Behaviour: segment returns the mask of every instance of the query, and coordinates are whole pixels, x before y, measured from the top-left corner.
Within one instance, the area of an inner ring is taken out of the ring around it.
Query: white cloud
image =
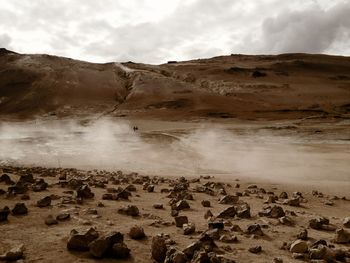
[[[296,0],[292,1],[276,0],[185,0],[124,0],[61,0],[57,1],[43,0],[0,0],[0,36],[5,35],[10,39],[12,48],[16,51],[26,53],[47,53],[61,55],[86,60],[102,62],[114,60],[123,61],[131,60],[152,63],[160,63],[170,60],[180,60],[234,53],[317,52],[350,55],[349,44],[349,20],[350,0]],[[10,45],[2,40],[0,45]]]

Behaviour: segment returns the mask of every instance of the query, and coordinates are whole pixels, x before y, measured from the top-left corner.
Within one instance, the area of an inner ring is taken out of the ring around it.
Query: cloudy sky
[[[4,0],[0,0],[0,46],[22,53],[46,53],[97,62],[120,61],[133,61],[149,63],[162,63],[168,60],[183,60],[235,53],[260,54],[272,54],[290,52],[302,52],[350,55],[350,0],[176,0]]]

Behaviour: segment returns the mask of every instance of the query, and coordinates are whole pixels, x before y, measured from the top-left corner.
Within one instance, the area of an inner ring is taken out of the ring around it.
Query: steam
[[[232,179],[241,177],[259,178],[265,180],[298,182],[303,183],[307,181],[323,181],[346,182],[350,165],[349,161],[350,153],[341,151],[337,148],[325,147],[321,149],[315,146],[294,138],[273,136],[267,133],[252,133],[238,134],[222,127],[204,126],[194,129],[171,130],[167,131],[156,127],[153,131],[141,130],[134,132],[132,128],[133,124],[127,121],[112,121],[108,119],[104,119],[85,126],[75,121],[40,121],[0,124],[0,160],[2,164],[12,163],[26,165],[62,167],[72,167],[86,169],[98,169],[132,171],[153,175],[218,175]]]

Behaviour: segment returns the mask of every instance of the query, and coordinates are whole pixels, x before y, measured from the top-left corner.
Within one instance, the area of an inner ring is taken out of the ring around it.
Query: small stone
[[[338,229],[335,231],[335,235],[334,242],[339,244],[343,244],[350,243],[350,232],[347,231],[343,229]]]
[[[203,207],[210,207],[211,205],[210,201],[208,200],[202,200],[201,204],[202,204]]]
[[[308,252],[308,245],[305,241],[301,240],[297,240],[292,243],[290,248],[290,252],[295,253],[304,253]]]
[[[303,240],[307,240],[308,238],[308,231],[305,229],[303,229],[297,236],[298,239]]]
[[[277,257],[273,259],[273,263],[283,263],[283,259],[278,257]]]
[[[139,216],[140,212],[139,214],[139,209],[134,205],[128,205],[128,206],[118,209],[118,213],[120,214],[124,214],[129,216],[133,216],[134,217]]]
[[[48,215],[46,219],[45,220],[45,224],[49,226],[52,225],[58,224],[58,221],[55,219],[54,218],[52,215]]]
[[[204,218],[207,219],[213,217],[213,215],[211,211],[209,210],[208,209],[204,215]]]
[[[263,236],[264,234],[262,230],[260,225],[258,224],[250,224],[252,225],[248,225],[246,233],[247,232],[249,234],[255,234],[253,235]]]
[[[134,226],[130,228],[129,233],[130,238],[134,239],[136,240],[145,238],[146,236],[144,232],[144,229],[142,227],[138,226]]]
[[[346,217],[343,221],[343,226],[347,228],[350,228],[350,217]]]
[[[300,206],[300,198],[298,197],[293,197],[295,198],[287,199],[282,203],[284,204],[292,206],[296,206],[296,207]]]
[[[175,219],[175,223],[176,227],[183,227],[183,224],[187,224],[188,223],[188,219],[187,216],[177,216],[173,219]]]
[[[163,204],[158,203],[156,204],[155,205],[154,203],[153,208],[158,209],[164,209],[164,208]]]
[[[231,206],[221,211],[217,217],[218,218],[231,218],[235,216],[236,214],[236,210],[234,206]]]
[[[224,223],[221,221],[211,221],[213,222],[208,222],[208,225],[209,229],[224,229]]]
[[[234,243],[238,241],[237,237],[234,235],[225,234],[221,236],[219,240],[222,242],[227,243]]]
[[[175,206],[175,209],[179,211],[180,210],[189,209],[190,207],[190,206],[186,200],[181,200],[177,202]]]
[[[61,213],[56,216],[56,220],[60,221],[64,221],[70,219],[70,213]]]
[[[130,255],[130,250],[125,243],[121,242],[123,243],[115,243],[112,248],[112,254],[114,258],[119,259],[124,259],[129,257]]]
[[[174,217],[178,216],[179,215],[179,211],[177,210],[172,209],[171,212],[171,216]]]
[[[92,256],[96,258],[101,258],[105,256],[106,254],[112,250],[112,246],[116,243],[120,243],[123,242],[124,237],[122,236],[124,235],[119,232],[111,232],[104,236],[98,238],[92,241],[89,245],[89,251]]]
[[[5,254],[0,255],[0,260],[7,261],[14,261],[19,260],[23,258],[24,250],[24,245],[22,244],[19,245],[13,248],[7,252],[3,253]]]
[[[261,252],[262,251],[262,247],[260,246],[254,246],[252,247],[251,247],[247,250],[250,252],[256,254]]]
[[[85,199],[90,199],[94,197],[94,193],[93,193],[88,185],[82,185],[82,187],[81,185],[77,191],[77,197]]]
[[[164,236],[165,235],[158,235],[152,238],[151,253],[153,259],[157,262],[164,262],[164,259],[165,261],[167,251],[166,240]]]
[[[226,195],[222,197],[221,197],[219,201],[220,204],[231,204],[229,205],[237,204],[238,200],[239,202],[239,198],[238,196],[230,195]]]
[[[172,247],[168,249],[166,253],[166,257],[164,262],[167,263],[184,263],[188,262],[188,259],[185,254],[181,251],[180,251],[173,247]]]
[[[285,192],[281,192],[281,194],[279,196],[280,199],[288,199],[288,194]]]
[[[82,234],[78,233],[77,231],[73,229],[70,234],[70,236],[68,240],[67,245],[68,250],[72,250],[85,251],[89,250],[89,244],[93,241],[99,237],[99,234],[94,228],[90,228],[88,231]]]
[[[8,215],[10,214],[10,210],[9,207],[6,206],[2,209],[0,209],[0,222],[7,221]]]
[[[16,203],[14,208],[13,208],[11,212],[12,212],[13,215],[24,215],[28,213],[28,210],[24,203]]]
[[[51,205],[51,200],[52,200],[50,196],[47,196],[37,201],[37,206],[41,208],[46,207]]]
[[[28,194],[24,194],[21,196],[21,200],[30,200],[30,196]]]
[[[195,224],[191,223],[186,223],[182,225],[183,229],[184,236],[185,235],[189,235],[194,233],[196,228],[195,229]]]
[[[150,192],[154,192],[154,190],[155,186],[153,185],[148,185],[147,188],[147,192],[152,193]]]

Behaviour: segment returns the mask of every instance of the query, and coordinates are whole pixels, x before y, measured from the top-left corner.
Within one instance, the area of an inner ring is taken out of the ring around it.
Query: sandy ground
[[[260,192],[239,198],[250,205],[252,218],[244,219],[235,217],[227,220],[225,228],[230,235],[237,235],[238,242],[230,244],[215,240],[225,257],[241,262],[273,262],[274,257],[281,257],[286,262],[297,262],[289,251],[280,249],[284,242],[293,242],[300,231],[307,227],[309,234],[308,244],[323,238],[333,245],[334,231],[315,230],[308,226],[309,220],[318,216],[328,217],[331,223],[340,228],[344,218],[350,216],[349,176],[350,164],[349,124],[345,121],[325,123],[296,121],[262,122],[197,120],[189,122],[173,122],[133,119],[106,119],[99,123],[81,126],[69,121],[69,126],[62,123],[67,121],[48,120],[28,123],[2,123],[0,136],[2,168],[15,182],[19,175],[33,171],[14,169],[6,170],[8,164],[57,167],[57,156],[61,167],[75,167],[83,170],[79,176],[66,170],[53,170],[38,169],[33,172],[35,178],[42,178],[50,184],[47,190],[40,192],[29,191],[30,200],[21,200],[21,195],[0,195],[0,209],[7,205],[12,209],[17,202],[24,202],[29,210],[28,216],[8,216],[9,221],[1,223],[0,254],[16,244],[25,244],[25,262],[94,262],[88,252],[71,252],[65,248],[71,229],[86,229],[93,225],[100,232],[121,231],[124,235],[124,241],[131,250],[131,258],[121,262],[152,262],[150,250],[153,236],[160,233],[169,234],[176,242],[176,246],[181,250],[199,238],[200,234],[209,227],[204,215],[208,209],[201,205],[201,200],[211,200],[210,210],[216,215],[229,205],[218,204],[219,193],[213,196],[193,191],[195,187],[210,181],[228,183],[224,188],[228,194],[243,193],[252,183],[278,196],[284,190],[291,196],[294,191],[301,191],[304,198],[299,208],[279,203],[295,224],[291,226],[282,225],[277,219],[257,216],[269,194]],[[62,204],[62,196],[69,196],[67,189],[57,185],[58,177],[64,173],[68,173],[68,178],[83,177],[88,173],[97,179],[110,178],[110,172],[86,172],[94,168],[112,171],[123,170],[125,178],[131,178],[127,173],[134,171],[143,175],[158,176],[174,180],[181,176],[191,179],[209,175],[214,177],[189,184],[194,200],[188,200],[191,208],[180,212],[196,225],[196,232],[190,235],[184,235],[182,229],[175,227],[167,194],[159,192],[164,188],[172,189],[168,180],[164,183],[155,181],[155,191],[150,193],[142,189],[142,185],[135,184],[137,191],[132,193],[129,201],[102,200],[102,195],[109,188],[126,187],[130,182],[122,182],[116,185],[109,181],[105,189],[92,186],[95,197],[80,204]],[[248,224],[257,223],[263,226],[264,237],[254,237],[241,232],[228,231],[230,224],[237,224],[245,231]],[[71,213],[71,219],[52,226],[45,225],[44,220],[49,214],[54,216],[63,211]],[[131,203],[139,208],[141,216],[135,218],[117,214],[118,208]],[[127,234],[130,227],[138,224],[144,228],[147,238],[140,241],[133,240]],[[49,195],[57,195],[50,207],[40,208],[35,205],[39,199]],[[255,245],[263,246],[260,254],[249,253],[248,248]],[[154,203],[163,203],[164,209],[160,210],[153,208]],[[349,249],[349,244],[335,244],[336,248]],[[321,191],[323,195],[313,196],[312,190]],[[0,188],[6,190],[8,186],[0,181]],[[97,214],[90,214],[88,209],[97,209]],[[132,126],[138,126],[138,132],[132,132]],[[96,206],[101,200],[106,207]],[[99,262],[112,262],[112,259],[104,259]],[[236,183],[240,184],[239,188],[234,187]]]

